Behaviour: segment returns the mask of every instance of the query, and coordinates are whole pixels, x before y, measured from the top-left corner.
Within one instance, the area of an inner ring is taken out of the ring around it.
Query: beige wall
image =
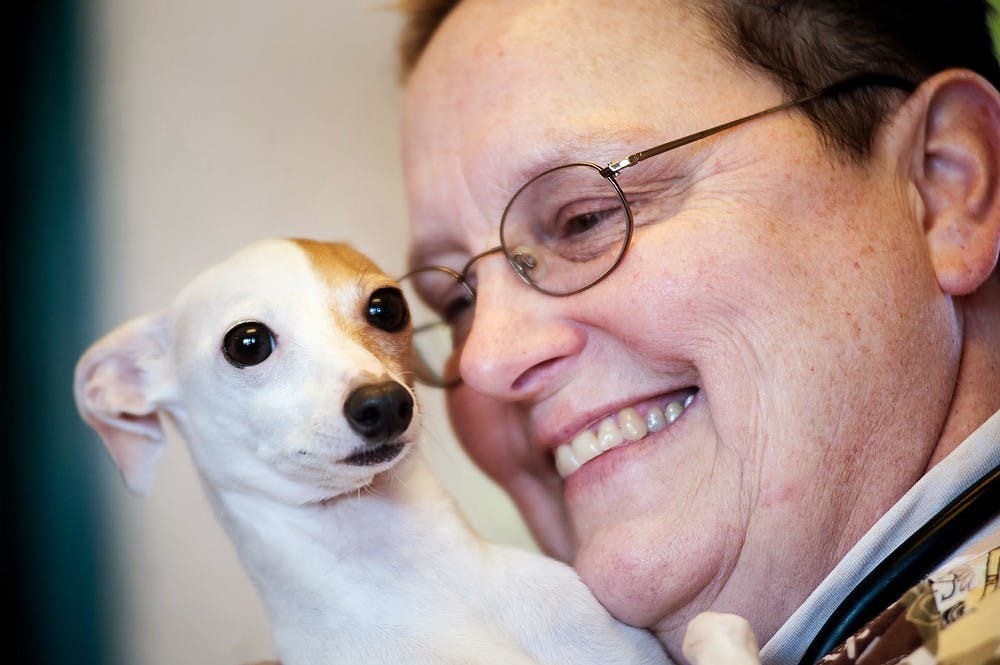
[[[393,273],[403,268],[404,207],[398,157],[397,117],[400,100],[394,69],[394,39],[400,20],[378,0],[223,1],[219,0],[104,0],[93,5],[95,157],[92,173],[98,196],[101,327],[106,330],[130,317],[164,307],[190,276],[254,239],[277,235],[349,240]],[[183,444],[172,438],[149,498],[131,497],[107,464],[110,501],[119,519],[123,605],[121,631],[132,664],[237,664],[273,655],[261,608],[226,538],[212,516]],[[449,436],[438,395],[424,393],[428,450],[440,475],[467,510],[474,525],[490,538],[531,547],[507,500],[466,461]]]

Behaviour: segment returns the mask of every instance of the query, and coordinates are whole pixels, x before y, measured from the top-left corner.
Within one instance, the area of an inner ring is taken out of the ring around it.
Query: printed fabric
[[[1000,665],[1000,593],[996,593],[1000,574],[1000,546],[977,554],[958,557],[909,590],[906,594],[819,662],[824,665]]]

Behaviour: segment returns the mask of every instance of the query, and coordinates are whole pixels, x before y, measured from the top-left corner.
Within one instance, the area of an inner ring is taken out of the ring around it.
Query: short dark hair
[[[996,16],[989,0],[701,0],[703,13],[716,31],[715,37],[738,64],[759,68],[777,81],[789,98],[797,98],[863,72],[889,74],[918,83],[935,73],[953,67],[973,70],[1000,89],[1000,73],[989,25]],[[804,109],[825,141],[849,159],[860,161],[869,154],[875,132],[891,108],[896,91],[868,86],[808,105]],[[398,6],[407,18],[399,42],[401,77],[405,82],[436,30],[460,0],[400,0]]]
[[[740,63],[748,64],[769,74],[792,99],[866,71],[894,75],[917,83],[934,74],[953,67],[975,71],[1000,89],[1000,71],[990,30],[993,8],[986,0],[703,0],[703,10],[723,47]],[[869,87],[850,92],[802,108],[819,129],[821,137],[853,159],[868,155],[875,132],[891,108],[893,91]]]
[[[403,14],[405,21],[398,41],[399,69],[399,79],[404,82],[415,67],[423,52],[440,25],[460,0],[397,0],[395,8]]]

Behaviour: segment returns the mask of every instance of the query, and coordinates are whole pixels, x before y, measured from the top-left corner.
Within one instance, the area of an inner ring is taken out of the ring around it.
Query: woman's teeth
[[[660,431],[675,421],[693,401],[696,391],[691,391],[685,398],[667,403],[662,409],[658,406],[652,404],[643,418],[635,408],[629,407],[624,409],[615,416],[603,419],[595,429],[586,429],[581,432],[569,443],[558,446],[555,452],[556,469],[562,478],[566,478],[587,462],[607,451],[626,443],[640,440],[650,433]]]

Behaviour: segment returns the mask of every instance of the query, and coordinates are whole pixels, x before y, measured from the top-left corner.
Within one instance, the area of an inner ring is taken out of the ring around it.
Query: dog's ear
[[[154,468],[164,449],[165,433],[159,418],[159,412],[167,407],[175,391],[166,317],[162,315],[147,315],[133,320],[112,331],[92,345],[77,363],[74,380],[74,394],[78,410],[84,421],[100,435],[129,488],[140,494],[148,493],[152,480]]]

